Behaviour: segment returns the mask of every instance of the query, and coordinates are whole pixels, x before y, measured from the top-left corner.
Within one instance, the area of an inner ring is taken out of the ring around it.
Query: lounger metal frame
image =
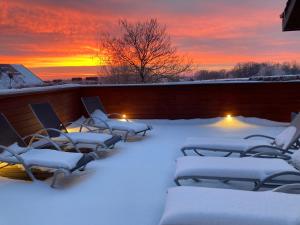
[[[113,134],[113,131],[120,131],[125,133],[123,140],[126,142],[130,133],[129,129],[119,129],[113,128],[104,120],[100,118],[92,116],[92,114],[96,109],[100,110],[107,115],[108,119],[112,116],[118,116],[122,119],[122,115],[119,113],[112,113],[108,114],[105,109],[99,97],[97,96],[91,96],[89,97],[81,97],[81,100],[84,106],[84,107],[90,118],[87,119],[86,122],[87,125],[90,126],[105,130],[109,130],[110,134]],[[151,130],[152,129],[149,125],[148,128],[134,133],[134,135],[138,135],[138,134],[142,133],[142,136],[145,136],[147,131]],[[102,127],[101,125],[96,123],[97,121],[101,122],[103,125]],[[87,104],[95,104],[92,106]],[[130,120],[126,119],[127,123],[128,122]],[[88,100],[93,100],[92,102]]]
[[[235,153],[239,153],[241,157],[250,156],[252,155],[263,151],[264,152],[268,151],[271,152],[279,152],[284,154],[287,153],[293,153],[289,150],[295,150],[300,148],[300,144],[299,140],[300,136],[300,113],[298,113],[291,122],[290,125],[296,127],[296,133],[286,149],[280,148],[281,147],[275,145],[275,139],[275,138],[270,136],[259,134],[250,135],[245,137],[244,139],[247,140],[253,138],[263,138],[271,140],[274,144],[270,145],[261,145],[255,146],[245,150],[233,150],[229,149],[211,148],[205,148],[198,146],[194,146],[182,147],[181,150],[184,156],[188,156],[187,151],[193,151],[196,155],[201,156],[205,156],[204,153],[198,152],[201,151],[208,151],[223,152],[225,153],[224,157],[228,157]]]
[[[102,143],[96,142],[98,141],[92,142],[85,142],[75,141],[70,138],[66,127],[69,124],[74,124],[74,122],[70,122],[65,125],[59,119],[52,107],[49,103],[42,103],[38,104],[34,104],[29,105],[33,113],[39,122],[44,128],[38,131],[36,134],[40,135],[45,136],[50,140],[55,143],[62,147],[68,146],[69,147],[73,147],[77,152],[81,152],[80,148],[77,146],[81,144],[94,145],[94,147],[90,149],[95,153],[99,152],[100,150],[107,149],[113,149],[116,143],[121,140],[121,137],[117,135],[113,135],[112,138],[111,138],[106,141]],[[46,107],[48,107],[48,110],[51,110],[51,116],[56,117],[55,119],[60,122],[60,129],[54,128],[55,126],[52,128],[47,128],[36,111],[35,106],[33,105],[40,105]],[[77,123],[80,127],[78,132],[82,132],[82,128],[86,128],[89,132],[99,132],[99,130],[97,129],[92,129],[85,123]],[[68,141],[55,141],[55,139],[53,138],[60,136],[60,135],[64,136],[67,140]]]
[[[299,172],[291,171],[280,171],[282,172],[275,173],[268,176],[263,179],[261,179],[257,178],[257,179],[241,177],[239,178],[234,177],[212,176],[179,176],[174,179],[175,184],[179,186],[181,186],[180,180],[184,180],[191,179],[198,183],[200,179],[211,180],[218,180],[223,182],[236,181],[249,182],[253,182],[254,186],[253,191],[257,191],[261,188],[266,187],[272,187],[286,184],[299,183],[300,181],[300,170]],[[263,152],[262,153],[258,153],[250,157],[259,158],[270,158],[271,161],[274,158],[285,160],[290,160],[291,158],[290,156],[283,154],[279,153]],[[299,177],[299,179],[292,180],[284,179],[279,179],[280,177],[283,178],[286,176],[292,176]]]
[[[0,161],[8,164],[9,165],[15,165],[17,164],[22,165],[25,171],[29,177],[33,182],[37,180],[34,175],[32,171],[32,168],[36,167],[50,169],[55,169],[55,170],[51,184],[52,188],[56,187],[57,179],[59,175],[63,174],[64,176],[65,177],[69,175],[73,172],[77,170],[84,171],[87,164],[92,159],[87,159],[83,161],[82,161],[81,165],[77,165],[77,166],[70,170],[61,167],[57,167],[51,166],[53,167],[48,167],[38,164],[26,164],[22,157],[22,154],[26,154],[26,152],[31,150],[35,148],[29,148],[23,153],[19,155],[9,148],[5,146],[0,145],[0,150],[9,152],[9,153],[13,155],[16,160],[9,159],[13,157],[2,157],[1,156]],[[87,154],[88,155],[94,159],[96,159],[95,155],[94,155],[90,153],[83,155],[84,158]],[[55,151],[57,150],[52,150]]]
[[[279,147],[274,145],[258,145],[250,148],[246,150],[236,150],[213,148],[207,148],[196,146],[183,147],[182,146],[181,151],[184,156],[188,156],[187,151],[193,151],[197,155],[201,156],[205,156],[204,154],[199,152],[200,150],[205,151],[209,151],[222,152],[227,153],[222,157],[228,157],[235,153],[240,154],[241,157],[249,156],[263,151],[278,152],[285,154],[286,153],[293,153],[289,150],[296,150],[300,147],[298,139],[300,138],[300,133],[294,140],[294,141],[290,143],[288,147],[285,149]],[[274,141],[275,139],[274,137],[263,135],[257,134],[253,134],[255,135],[251,135],[244,138],[246,140],[253,138],[257,138],[257,137],[269,139]]]
[[[77,166],[70,170],[60,167],[46,167],[42,165],[36,164],[28,164],[23,160],[22,155],[29,151],[33,149],[32,145],[34,142],[34,140],[40,140],[44,139],[54,147],[54,151],[63,151],[57,144],[47,137],[39,134],[35,134],[29,135],[23,138],[20,136],[11,124],[4,115],[4,114],[0,113],[1,123],[5,123],[6,127],[11,133],[10,139],[11,144],[16,143],[22,144],[20,145],[27,148],[22,154],[16,154],[13,150],[6,146],[0,145],[0,152],[7,151],[11,156],[0,156],[0,162],[8,164],[5,166],[18,164],[22,165],[25,171],[29,177],[33,182],[37,180],[32,172],[32,168],[37,167],[41,167],[49,169],[55,169],[51,185],[53,188],[56,186],[58,175],[62,174],[66,176],[77,170],[83,171],[88,163],[93,159],[96,159],[96,155],[94,153],[84,154],[82,159],[81,159],[79,164],[75,165]],[[29,144],[27,146],[24,140],[30,138]],[[3,166],[0,169],[4,168]],[[8,132],[7,131],[2,132]],[[49,150],[51,149],[46,149]]]

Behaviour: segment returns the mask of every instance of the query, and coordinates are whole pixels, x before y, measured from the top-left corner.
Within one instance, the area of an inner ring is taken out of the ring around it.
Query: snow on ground
[[[167,188],[174,186],[173,179],[175,168],[175,159],[181,155],[179,149],[186,138],[190,136],[206,137],[211,136],[241,137],[255,133],[275,135],[284,129],[284,124],[274,123],[270,121],[238,117],[240,118],[224,119],[220,118],[204,120],[150,120],[145,122],[152,124],[154,128],[147,136],[141,139],[119,144],[104,158],[90,163],[84,173],[75,174],[69,178],[61,180],[59,189],[51,189],[46,182],[33,183],[0,178],[0,225],[157,225],[163,212]],[[236,183],[220,184],[219,182],[200,182],[202,186],[233,188],[248,188]],[[245,123],[249,120],[253,123]]]

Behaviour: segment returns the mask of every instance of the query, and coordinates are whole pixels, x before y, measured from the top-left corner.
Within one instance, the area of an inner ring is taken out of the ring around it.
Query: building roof
[[[3,89],[15,87],[32,86],[41,85],[44,83],[43,82],[38,76],[34,74],[28,69],[22,65],[20,64],[0,64],[0,89]]]
[[[300,30],[300,0],[288,0],[284,11],[281,16],[282,20],[282,23],[283,31],[293,31]]]

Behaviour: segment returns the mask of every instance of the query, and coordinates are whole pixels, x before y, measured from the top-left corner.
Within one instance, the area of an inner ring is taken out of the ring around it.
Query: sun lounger
[[[94,96],[95,97],[83,97],[81,98],[86,110],[90,117],[89,125],[94,126],[101,129],[106,129],[113,133],[113,131],[118,131],[125,132],[124,139],[126,141],[129,135],[132,136],[142,133],[143,137],[145,135],[147,131],[152,129],[152,127],[147,124],[127,121],[122,121],[114,119],[108,118],[111,116],[117,116],[121,118],[122,118],[122,115],[115,113],[109,114],[105,111],[104,107],[99,98]]]
[[[300,195],[294,194],[296,189],[299,189],[299,184],[294,184],[281,187],[272,191],[254,192],[249,191],[231,190],[210,188],[188,187],[180,187],[170,188],[168,191],[164,212],[160,221],[159,225],[300,225]]]
[[[300,151],[298,151],[289,156],[278,153],[259,153],[251,157],[235,158],[213,157],[209,157],[187,156],[178,158],[176,163],[175,182],[177,185],[181,185],[180,181],[188,179],[192,179],[198,181],[202,179],[226,181],[236,181],[253,182],[254,186],[253,190],[258,190],[263,187],[266,187],[300,182]]]
[[[0,161],[9,164],[19,164],[23,166],[26,172],[31,179],[35,181],[36,179],[31,170],[32,168],[37,167],[47,169],[54,170],[54,175],[53,180],[51,186],[54,187],[57,180],[57,176],[61,174],[68,175],[74,171],[84,169],[87,164],[94,159],[95,159],[95,155],[91,153],[90,154],[74,153],[63,152],[57,145],[52,146],[58,149],[57,150],[47,149],[36,149],[26,145],[25,141],[23,140],[12,126],[4,115],[0,113]],[[48,142],[49,139],[38,134],[31,136],[34,138],[39,137],[37,138],[41,139],[45,138]]]
[[[278,135],[276,137],[272,137],[264,135],[259,135],[257,134],[248,136],[244,138],[213,138],[209,137],[205,138],[195,138],[191,137],[186,140],[181,149],[182,153],[186,156],[188,152],[193,152],[200,156],[204,156],[209,151],[219,152],[226,154],[223,156],[227,157],[235,153],[239,154],[243,156],[249,155],[264,151],[275,151],[288,152],[292,149],[297,149],[299,148],[300,126],[300,114],[298,114],[291,124]]]
[[[39,121],[43,128],[43,129],[37,133],[46,133],[51,140],[58,144],[63,145],[72,145],[77,152],[80,152],[80,146],[84,146],[84,148],[89,148],[96,153],[100,150],[113,148],[115,144],[121,140],[121,136],[117,135],[113,135],[101,133],[89,132],[73,132],[69,133],[66,128],[64,124],[62,123],[49,103],[38,103],[36,104],[31,104],[30,106],[36,117]],[[83,124],[80,125],[84,126]]]

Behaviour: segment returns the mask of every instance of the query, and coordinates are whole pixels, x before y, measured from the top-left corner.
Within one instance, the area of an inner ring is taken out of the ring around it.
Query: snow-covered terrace
[[[84,173],[74,175],[66,180],[62,180],[58,189],[51,189],[48,184],[50,181],[34,183],[0,177],[0,225],[51,225],[55,224],[72,225],[154,225],[158,223],[163,212],[167,188],[174,186],[173,177],[175,170],[175,159],[181,155],[180,148],[188,136],[209,137],[215,136],[230,137],[242,137],[254,133],[275,135],[284,129],[285,123],[271,122],[270,120],[285,122],[290,122],[290,112],[300,112],[300,82],[221,82],[219,83],[191,83],[163,85],[135,85],[81,86],[77,85],[54,87],[22,89],[18,91],[0,91],[0,112],[5,114],[19,133],[24,136],[40,130],[40,126],[27,104],[41,102],[49,102],[63,122],[72,121],[85,114],[80,97],[85,96],[99,96],[103,102],[108,112],[115,112],[126,113],[129,118],[138,118],[153,125],[154,129],[146,137],[128,142],[117,144],[116,148],[101,159],[90,163]],[[200,182],[202,186],[248,189],[251,187],[234,182],[223,184],[216,182]],[[234,116],[234,120],[229,120],[224,117],[229,113]],[[271,120],[260,119],[256,118],[266,118]]]
[[[286,124],[273,122],[266,120],[251,118],[238,117],[231,119],[224,118],[181,120],[148,120],[144,122],[152,124],[154,128],[146,137],[139,139],[134,139],[129,142],[123,142],[117,145],[115,149],[108,153],[102,158],[89,164],[85,172],[75,174],[67,179],[60,180],[60,187],[52,190],[47,183],[51,181],[33,183],[26,181],[0,178],[0,225],[51,225],[55,224],[90,225],[153,225],[158,224],[163,211],[167,188],[175,186],[173,179],[176,158],[181,156],[180,147],[188,136],[209,137],[215,136],[242,137],[254,133],[261,133],[271,135],[276,135],[283,129]],[[250,187],[236,182],[225,184],[218,182],[200,182],[200,186],[246,189]]]

